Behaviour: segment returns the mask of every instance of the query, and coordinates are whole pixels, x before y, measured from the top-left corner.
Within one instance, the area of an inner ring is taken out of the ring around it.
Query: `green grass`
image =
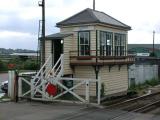
[[[152,78],[154,79],[148,80],[147,80],[143,83],[139,83],[135,85],[131,85],[128,90],[130,93],[130,91],[134,91],[138,93],[140,92],[144,92],[146,90],[150,87],[153,87],[160,84],[160,80],[158,79]]]

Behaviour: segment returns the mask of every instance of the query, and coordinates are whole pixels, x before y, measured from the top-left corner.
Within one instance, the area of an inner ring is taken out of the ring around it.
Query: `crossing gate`
[[[48,101],[67,101],[68,103],[68,100],[58,99],[62,96],[68,93],[69,93],[73,96],[78,100],[77,102],[87,103],[91,103],[90,100],[90,84],[98,82],[98,91],[97,100],[97,104],[100,104],[100,94],[101,86],[100,79],[94,79],[76,78],[71,78],[61,77],[54,79],[56,78],[50,78],[47,80],[43,80],[43,82],[37,86],[35,86],[35,82],[34,84],[33,79],[30,81],[21,76],[22,77],[19,77],[19,97],[26,98],[24,97],[29,97],[33,100]],[[57,93],[57,94],[53,96],[48,94],[47,89],[48,85],[50,85],[51,84],[56,85],[58,89],[62,91],[58,92]],[[79,86],[84,86],[85,90],[84,97],[83,97],[75,92],[76,90]],[[73,81],[73,83],[77,83],[78,84],[73,84],[73,86],[69,88],[68,87],[64,85],[62,81]],[[24,83],[28,85],[30,89],[24,92],[24,90],[20,88],[22,88],[22,83]],[[72,99],[71,101],[73,102]]]
[[[65,101],[61,99],[61,97],[68,93],[70,94],[80,102],[85,103],[90,103],[90,84],[95,83],[99,84],[98,85],[97,90],[97,103],[100,104],[101,87],[101,83],[100,79],[96,79],[80,78],[71,78],[63,77],[63,67],[64,63],[63,58],[63,54],[62,54],[52,69],[51,66],[52,57],[50,55],[48,58],[45,63],[38,72],[35,76],[30,76],[30,79],[26,77],[22,76],[19,76],[19,81],[18,79],[19,85],[19,97],[28,97],[33,100],[50,101]],[[76,88],[83,86],[83,88],[85,91],[86,92],[82,95],[85,97],[83,97],[76,92]],[[67,87],[64,83],[63,85],[63,81],[72,81],[72,83],[74,83],[72,87]],[[23,90],[24,86],[23,84],[27,84],[25,85],[29,87],[25,87],[28,89]]]

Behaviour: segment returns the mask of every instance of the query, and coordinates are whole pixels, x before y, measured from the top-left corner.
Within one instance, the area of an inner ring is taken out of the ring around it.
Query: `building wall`
[[[77,66],[74,68],[74,72],[73,77],[76,78],[85,78],[92,79],[96,79],[95,72],[94,73],[94,68],[91,66]],[[94,81],[92,84],[91,82],[89,86],[90,86],[89,90],[90,88],[90,96],[96,96],[96,84]],[[80,86],[76,89],[73,91],[80,95],[85,95],[85,85],[82,85]],[[80,82],[76,82],[73,84],[77,84]]]
[[[135,65],[135,64],[129,67],[129,79],[130,85],[133,84],[143,83],[147,80],[150,80],[154,78],[158,78],[158,65]]]
[[[100,80],[101,78],[101,83],[105,84],[104,85],[104,95],[111,95],[119,93],[126,93],[126,92],[128,89],[128,74],[127,65],[121,66],[120,70],[119,71],[119,67],[116,65],[109,70],[109,68],[108,66],[104,66],[100,68],[99,75]],[[90,66],[79,66],[75,67],[74,77],[79,78],[89,78],[96,79],[95,70],[94,72],[94,67]],[[90,86],[90,94],[91,96],[95,96],[96,94],[96,83],[92,83]],[[86,87],[82,86],[77,89],[76,90],[76,91],[78,94],[83,95],[85,92],[85,88]]]
[[[73,33],[72,49],[74,51],[78,51],[78,32],[81,31],[90,31],[90,38],[91,36],[90,40],[91,42],[90,43],[91,47],[90,45],[91,50],[96,50],[96,34],[95,27],[93,26],[88,25],[86,26],[75,26],[67,27],[63,27],[59,30],[63,33]],[[77,55],[77,52],[74,52],[75,55]]]
[[[45,40],[45,62],[51,54],[51,47],[52,43],[51,45],[51,40]],[[50,64],[51,65],[51,63],[47,64],[49,65]],[[51,61],[52,61],[52,60],[51,59]],[[51,67],[52,66],[50,66],[50,67]]]
[[[113,28],[101,25],[82,25],[80,26],[75,26],[67,27],[63,27],[59,30],[63,33],[73,33],[73,50],[76,51],[78,50],[77,45],[78,45],[77,41],[78,43],[78,31],[85,31],[89,30],[90,31],[90,35],[91,39],[90,40],[91,50],[96,50],[96,29],[97,31],[97,37],[98,45],[98,49],[100,49],[100,39],[99,35],[100,31],[114,32],[113,33],[113,37],[114,35],[114,33],[126,34],[126,49],[127,51],[128,39],[128,32],[125,30]],[[94,51],[92,51],[92,55],[94,55],[97,53]],[[113,46],[114,44],[114,36],[113,38]],[[114,48],[113,49],[114,51]]]
[[[120,70],[118,65],[114,65],[116,66],[112,66],[110,69],[110,70],[109,72],[109,68],[108,66],[104,66],[100,69],[100,73],[99,73],[101,80],[101,81],[104,85],[104,93],[105,95],[109,95],[118,93],[122,92],[126,92],[128,88],[128,74],[127,65],[125,65],[121,66]]]
[[[73,36],[69,36],[69,37],[64,38],[63,44],[64,48],[63,47],[64,55],[64,75],[68,74],[72,74],[72,70],[70,66],[70,51],[72,50],[73,44]]]

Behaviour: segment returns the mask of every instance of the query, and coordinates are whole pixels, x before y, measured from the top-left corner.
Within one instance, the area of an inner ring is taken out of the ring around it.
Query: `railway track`
[[[160,107],[160,92],[156,92],[156,93],[147,94],[142,96],[131,99],[126,100],[121,102],[116,103],[106,106],[107,109],[118,109],[126,111],[132,112],[147,113],[157,108],[158,107]]]

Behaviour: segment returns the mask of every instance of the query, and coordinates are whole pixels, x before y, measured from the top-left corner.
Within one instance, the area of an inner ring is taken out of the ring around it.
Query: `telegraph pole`
[[[42,6],[42,30],[41,43],[40,41],[41,45],[40,44],[41,52],[41,67],[45,62],[45,0],[41,0],[43,1],[39,1],[38,3],[41,8]]]
[[[153,54],[155,57],[155,50],[154,46],[155,36],[155,31],[153,31]]]

